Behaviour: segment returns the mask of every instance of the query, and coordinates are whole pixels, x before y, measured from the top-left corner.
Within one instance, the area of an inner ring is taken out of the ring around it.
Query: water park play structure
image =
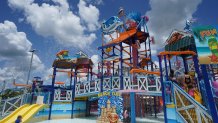
[[[154,63],[155,59],[151,52],[151,46],[154,42],[154,38],[150,36],[146,24],[149,19],[137,12],[131,12],[127,14],[121,8],[117,16],[112,17],[102,23],[102,46],[98,47],[101,52],[101,60],[98,64],[98,71],[96,74],[93,70],[94,65],[91,59],[85,53],[81,51],[70,57],[68,50],[62,50],[56,54],[56,58],[52,64],[53,70],[52,81],[52,85],[44,85],[40,77],[34,77],[32,85],[18,84],[14,82],[14,86],[21,86],[29,89],[31,93],[25,93],[19,96],[8,99],[1,100],[2,116],[0,123],[13,123],[18,115],[23,115],[23,122],[35,122],[40,120],[48,120],[60,118],[60,115],[68,114],[71,118],[89,116],[93,112],[97,114],[96,122],[101,123],[112,123],[127,122],[127,120],[132,123],[136,123],[136,117],[145,117],[149,115],[156,117],[158,113],[164,111],[164,122],[169,123],[217,123],[218,119],[217,112],[218,80],[217,51],[218,47],[216,27],[210,26],[204,26],[191,29],[191,26],[188,20],[184,31],[174,30],[166,41],[164,51],[158,53],[159,66]],[[69,78],[69,86],[64,82],[57,81],[57,73],[65,73]],[[106,37],[109,37],[109,41],[106,41]],[[127,113],[129,117],[123,115]]]

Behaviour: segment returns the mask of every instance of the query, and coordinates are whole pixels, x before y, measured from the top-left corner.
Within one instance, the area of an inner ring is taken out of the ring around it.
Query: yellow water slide
[[[25,123],[29,121],[33,115],[34,115],[41,109],[46,105],[42,104],[36,104],[28,105],[26,104],[22,106],[17,109],[9,115],[2,120],[1,119],[0,123],[14,123],[17,117],[20,115],[22,116],[22,123]]]

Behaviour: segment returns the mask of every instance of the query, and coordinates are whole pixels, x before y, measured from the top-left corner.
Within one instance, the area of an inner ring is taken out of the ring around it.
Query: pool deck
[[[50,120],[39,122],[37,123],[96,123],[96,118],[94,117],[88,117],[86,118],[82,118],[66,119],[51,120],[49,121]],[[136,118],[136,123],[164,123],[164,118],[162,114],[157,117],[159,118],[155,118],[154,116],[149,116],[145,118]]]

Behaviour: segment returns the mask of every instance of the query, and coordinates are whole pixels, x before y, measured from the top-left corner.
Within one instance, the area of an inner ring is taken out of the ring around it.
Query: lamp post
[[[28,51],[32,53],[31,58],[30,65],[28,73],[27,80],[26,84],[28,85],[30,74],[32,66],[33,55],[36,50],[35,49]]]

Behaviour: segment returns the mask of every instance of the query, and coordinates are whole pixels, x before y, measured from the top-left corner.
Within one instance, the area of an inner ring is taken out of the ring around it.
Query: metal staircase
[[[173,84],[175,99],[176,99],[175,101],[177,113],[178,113],[189,123],[213,123],[212,118],[208,112],[208,111],[203,105],[198,102],[192,97],[181,88],[178,86],[179,85]]]
[[[209,113],[208,109],[206,109],[203,105],[198,102],[192,97],[187,93],[180,87],[176,84],[171,82],[165,82],[166,83],[171,83],[171,91],[170,95],[166,93],[165,99],[166,98],[168,98],[168,103],[166,102],[166,107],[169,108],[169,105],[175,105],[176,113],[177,113],[177,122],[181,122],[182,121],[178,121],[178,119],[183,119],[183,122],[192,123],[213,123],[212,118]],[[171,104],[169,102],[172,101]],[[170,101],[169,99],[170,97]],[[167,99],[165,100],[167,101]],[[170,117],[169,115],[168,117]]]

